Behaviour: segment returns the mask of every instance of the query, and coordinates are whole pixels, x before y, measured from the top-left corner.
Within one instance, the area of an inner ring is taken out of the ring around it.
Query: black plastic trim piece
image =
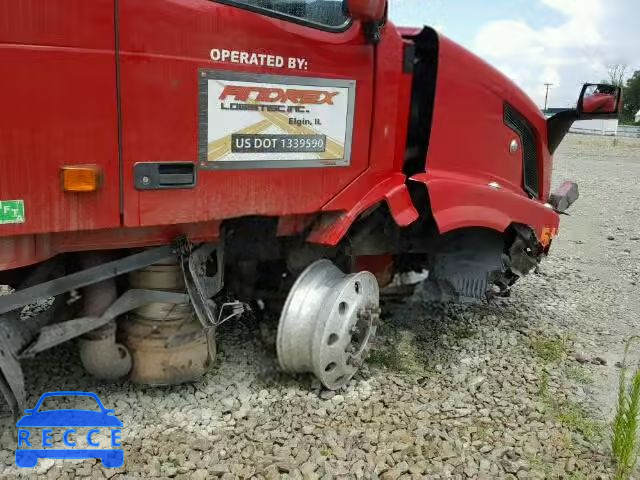
[[[195,188],[197,181],[197,176],[195,164],[188,162],[141,162],[134,165],[134,180],[135,188],[139,190],[180,189],[186,189]]]
[[[426,26],[420,33],[414,36],[403,37],[413,42],[413,58],[407,58],[410,53],[405,47],[404,67],[408,68],[406,64],[410,59],[413,73],[411,99],[405,156],[403,168],[403,172],[408,178],[415,174],[426,171],[426,159],[432,127],[438,69],[439,49],[439,41],[437,32]]]
[[[415,44],[405,44],[403,54],[403,73],[410,74],[414,74],[414,65],[416,54],[416,49]]]
[[[550,153],[553,154],[558,147],[573,124],[578,118],[578,113],[576,109],[569,109],[560,112],[547,119],[547,125],[548,147]]]
[[[536,131],[526,117],[509,104],[504,102],[504,123],[520,137],[522,147],[523,163],[523,183],[525,191],[535,198],[539,198],[540,191],[539,170],[539,160]]]

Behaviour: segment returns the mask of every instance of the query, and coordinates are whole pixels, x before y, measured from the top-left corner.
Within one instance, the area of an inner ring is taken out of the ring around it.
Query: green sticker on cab
[[[24,200],[0,200],[0,224],[20,224],[25,222],[25,217]]]

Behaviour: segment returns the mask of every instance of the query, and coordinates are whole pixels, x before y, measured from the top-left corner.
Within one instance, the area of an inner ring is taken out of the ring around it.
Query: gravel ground
[[[638,332],[640,264],[640,189],[640,142],[570,135],[557,153],[554,184],[565,178],[579,179],[582,197],[562,221],[561,232],[540,272],[519,283],[511,298],[487,305],[439,307],[422,303],[418,294],[408,301],[385,304],[377,348],[364,369],[342,393],[325,392],[309,377],[291,378],[278,372],[273,347],[273,323],[257,327],[247,321],[224,325],[219,332],[220,353],[217,364],[199,384],[161,389],[127,384],[101,385],[83,373],[72,345],[42,355],[25,365],[31,406],[42,392],[61,389],[95,391],[123,422],[124,467],[107,470],[94,461],[40,461],[35,472],[53,479],[81,477],[104,478],[174,477],[179,478],[383,478],[472,478],[565,479],[612,478],[606,437],[625,338]],[[0,476],[31,475],[14,467],[15,429],[7,418],[0,420]]]

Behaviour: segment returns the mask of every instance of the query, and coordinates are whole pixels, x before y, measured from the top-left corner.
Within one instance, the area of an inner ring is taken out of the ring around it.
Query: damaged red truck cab
[[[16,340],[0,329],[1,350],[16,361],[10,367],[0,362],[5,395],[15,405],[25,398],[16,360],[76,337],[85,339],[84,366],[97,376],[91,341],[106,342],[119,349],[112,362],[130,361],[112,370],[128,374],[136,348],[115,343],[116,318],[132,311],[150,322],[156,321],[145,304],[190,304],[205,333],[210,355],[214,352],[214,328],[230,307],[232,317],[257,300],[286,297],[279,328],[278,357],[285,371],[312,371],[331,389],[344,384],[355,372],[371,335],[381,289],[398,273],[429,270],[425,288],[437,300],[483,299],[506,294],[518,278],[535,268],[559,229],[559,216],[577,197],[577,186],[570,182],[551,194],[552,155],[575,119],[618,115],[620,90],[610,89],[614,107],[594,112],[581,108],[594,88],[583,88],[577,107],[548,119],[525,93],[497,70],[435,30],[398,28],[388,18],[385,0],[272,0],[58,0],[13,2],[0,0],[0,44],[0,105],[0,281],[17,290],[0,298],[0,327],[11,333],[17,311],[40,297],[63,298],[69,291],[82,289],[85,306],[84,317],[56,321],[65,334],[56,336],[44,321]],[[158,272],[175,269],[181,279],[163,287]],[[298,324],[300,302],[311,302],[317,309]],[[113,279],[128,273],[130,289]],[[133,331],[119,321],[118,332]],[[297,344],[307,344],[308,359]]]

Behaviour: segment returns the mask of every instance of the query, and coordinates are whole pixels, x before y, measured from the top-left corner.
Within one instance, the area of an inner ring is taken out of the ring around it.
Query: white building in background
[[[574,122],[569,132],[580,133],[587,133],[603,135],[616,135],[618,124],[618,119],[593,119],[589,120],[582,120]]]
[[[640,127],[629,125],[619,125],[618,119],[593,119],[591,120],[583,120],[574,122],[569,131],[575,133],[593,135],[617,136],[624,137],[640,138]],[[544,114],[547,119],[553,115],[562,111],[567,110],[567,108],[549,108]],[[635,121],[640,123],[640,110],[635,116]]]

